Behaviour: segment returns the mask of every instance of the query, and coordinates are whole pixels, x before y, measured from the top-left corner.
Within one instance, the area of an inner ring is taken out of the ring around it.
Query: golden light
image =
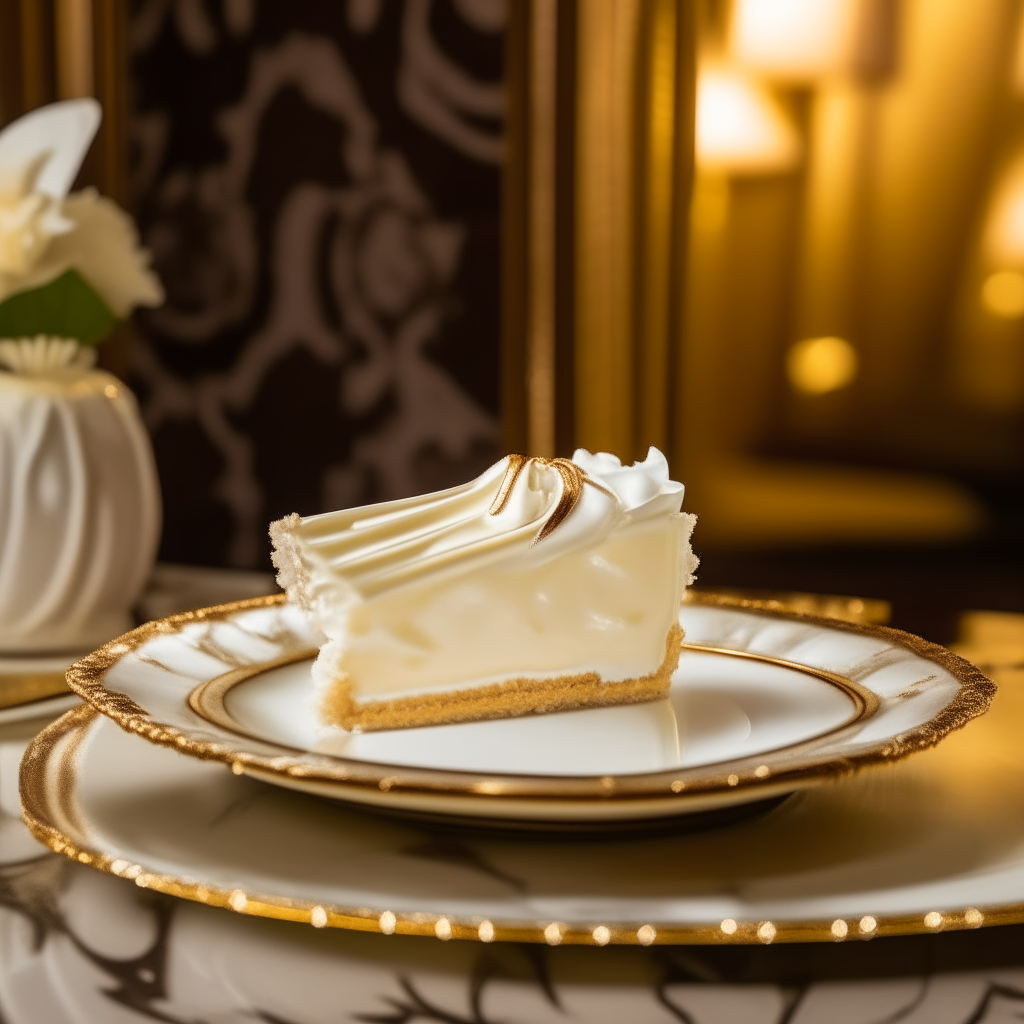
[[[857,0],[737,0],[730,27],[730,48],[732,57],[744,66],[770,76],[792,80],[811,80],[847,71],[852,64],[860,4]]]
[[[995,192],[987,220],[985,236],[985,247],[988,256],[997,264],[1024,264],[1024,157],[1020,157],[1009,166]]]
[[[858,370],[858,359],[856,351],[848,341],[839,337],[828,336],[801,340],[793,345],[787,356],[786,371],[791,384],[796,390],[809,394],[817,395],[837,390],[849,385],[855,378]]]
[[[713,66],[702,70],[698,80],[696,120],[696,162],[702,170],[729,173],[774,173],[792,169],[800,159],[800,142],[789,118],[767,88],[751,77],[735,69]]]
[[[1019,23],[1013,72],[1013,83],[1014,91],[1019,95],[1024,95],[1024,18],[1020,18]]]
[[[983,283],[981,291],[981,301],[984,308],[989,312],[997,316],[1008,319],[1014,319],[1024,316],[1024,273],[1006,270],[993,273]]]

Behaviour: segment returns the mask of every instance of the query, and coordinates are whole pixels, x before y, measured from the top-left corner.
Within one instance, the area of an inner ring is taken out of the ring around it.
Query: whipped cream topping
[[[357,596],[366,597],[436,574],[444,575],[512,557],[536,565],[598,542],[614,530],[648,518],[679,513],[685,486],[670,479],[667,459],[653,446],[644,460],[625,467],[614,455],[577,449],[571,461],[580,471],[581,484],[558,527],[545,534],[545,527],[572,484],[556,463],[566,460],[525,459],[498,511],[494,511],[516,456],[505,457],[471,482],[446,490],[416,497],[302,518],[295,514],[271,525],[278,580],[291,599],[313,613],[328,636],[333,632],[326,622]]]

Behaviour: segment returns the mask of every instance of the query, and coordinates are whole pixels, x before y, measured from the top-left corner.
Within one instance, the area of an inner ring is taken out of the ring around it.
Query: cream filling
[[[507,567],[469,574],[438,584],[403,588],[351,606],[346,635],[324,645],[314,667],[314,678],[322,687],[344,677],[356,702],[475,687],[519,677],[546,679],[570,673],[596,672],[605,683],[640,678],[656,671],[664,659],[666,637],[677,616],[683,588],[679,571],[680,549],[687,546],[693,517],[678,514],[620,531],[592,550],[573,552],[528,571]]]

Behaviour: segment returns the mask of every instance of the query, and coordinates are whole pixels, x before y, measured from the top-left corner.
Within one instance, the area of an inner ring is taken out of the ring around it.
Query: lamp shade
[[[800,141],[791,120],[767,88],[752,77],[735,68],[722,66],[710,66],[702,69],[698,80],[696,122],[696,163],[701,170],[721,173],[754,174],[776,173],[792,169],[800,160]]]
[[[854,58],[859,16],[859,0],[736,0],[730,30],[730,48],[732,57],[744,67],[772,77],[794,80],[812,80],[847,71]]]

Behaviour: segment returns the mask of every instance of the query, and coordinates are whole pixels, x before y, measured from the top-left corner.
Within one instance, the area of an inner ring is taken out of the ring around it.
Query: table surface
[[[546,1022],[691,1022],[695,1024],[880,1024],[884,1021],[937,1024],[1020,1020],[1024,1013],[1024,926],[830,945],[737,947],[549,948],[344,933],[251,918],[162,896],[42,851],[20,823],[16,773],[21,751],[46,717],[0,727],[0,1019],[9,1024],[167,1021],[194,1024],[336,1024],[343,1021],[539,1024]],[[268,576],[162,567],[144,605],[150,616],[266,591]],[[995,651],[987,668],[1001,686],[1024,686],[1024,617],[975,618],[966,622],[976,658]]]

